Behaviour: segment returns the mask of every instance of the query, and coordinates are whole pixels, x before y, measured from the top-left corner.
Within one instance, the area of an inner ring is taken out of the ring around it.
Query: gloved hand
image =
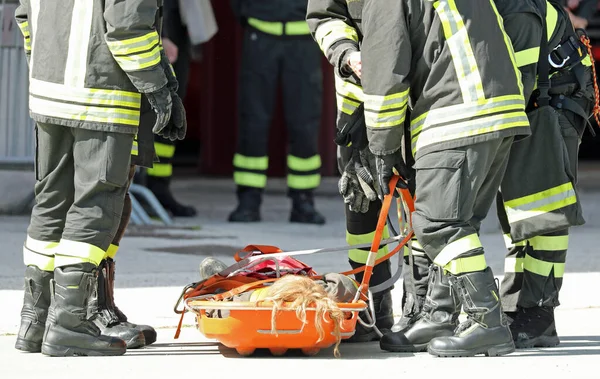
[[[344,197],[344,203],[348,204],[350,211],[361,213],[366,213],[369,208],[369,203],[377,199],[377,193],[373,187],[374,181],[371,171],[374,166],[374,157],[367,148],[360,151],[354,149],[352,156],[345,168],[341,178],[338,183],[339,192]]]
[[[171,91],[165,86],[155,92],[145,94],[152,108],[156,114],[156,122],[152,129],[153,133],[163,136],[164,130],[167,126],[171,118],[172,102]]]
[[[394,170],[402,177],[398,181],[396,187],[405,189],[409,188],[406,182],[410,180],[410,172],[403,159],[400,151],[390,154],[376,156],[375,161],[380,191],[381,191],[382,197],[390,193],[389,187],[389,183],[393,175],[395,174]],[[394,191],[394,196],[399,197],[398,191]]]
[[[169,59],[164,49],[161,52],[161,61],[160,63],[168,82],[167,85],[171,92],[177,92],[178,88],[179,88],[179,84]]]

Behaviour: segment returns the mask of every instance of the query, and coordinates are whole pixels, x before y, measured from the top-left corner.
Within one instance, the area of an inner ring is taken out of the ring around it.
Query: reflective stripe
[[[268,156],[258,157],[250,157],[239,154],[234,155],[233,165],[236,167],[251,170],[267,170],[268,166]]]
[[[517,67],[521,67],[536,63],[539,61],[540,47],[536,47],[523,50],[515,53],[515,58]]]
[[[338,110],[349,115],[353,114],[356,109],[364,100],[365,96],[361,87],[353,83],[344,80],[335,74],[336,99]]]
[[[364,94],[365,102],[365,121],[367,126],[372,128],[383,127],[402,127],[404,122],[408,100],[409,90],[406,90],[402,92],[383,96]]]
[[[137,114],[140,107],[141,99],[141,94],[135,92],[131,92],[119,90],[95,89],[70,87],[62,84],[46,82],[37,79],[31,78],[29,88],[31,93],[40,97],[50,98],[54,100],[79,103],[89,105],[117,106],[135,108],[135,111],[129,110],[104,108],[116,112],[124,111],[130,114]]]
[[[126,125],[135,127],[139,126],[139,111],[115,108],[108,108],[62,103],[57,101],[41,99],[34,96],[29,96],[29,102],[30,110],[34,113],[51,117],[73,120]]]
[[[509,223],[513,223],[544,214],[576,203],[577,201],[575,191],[571,182],[569,182],[559,186],[530,195],[505,202],[505,207]]]
[[[531,255],[526,255],[523,261],[523,269],[535,274],[546,277],[550,275],[551,271],[553,270],[554,277],[558,278],[562,278],[564,275],[565,267],[565,263],[556,263],[543,261],[530,256]]]
[[[344,22],[340,20],[333,20],[319,25],[315,33],[315,38],[322,51],[326,53],[333,44],[344,39],[351,40],[358,43],[358,35],[355,29]]]
[[[506,257],[505,259],[505,263],[504,268],[505,274],[508,273],[522,273],[523,271],[523,262],[524,258]]]
[[[337,93],[336,94],[336,103],[338,110],[348,115],[352,115],[360,105],[362,103],[348,99],[341,95]]]
[[[447,244],[437,256],[433,261],[440,266],[444,267],[451,261],[455,259],[460,255],[475,249],[482,248],[480,240],[477,234],[474,233]]]
[[[565,235],[563,236],[537,236],[530,239],[528,241],[532,248],[537,251],[564,251],[568,250],[569,236]]]
[[[106,253],[105,257],[109,258],[114,259],[118,251],[119,247],[118,245],[111,244],[107,250]]]
[[[87,69],[88,53],[91,38],[92,22],[94,10],[94,6],[91,6],[89,0],[74,0],[72,11],[71,25],[68,44],[68,51],[65,65],[64,80],[64,84],[71,87],[84,88]]]
[[[346,231],[346,241],[348,245],[352,245],[370,243],[373,241],[375,235],[375,231],[370,233],[360,234],[352,234]],[[362,264],[366,264],[369,254],[369,250],[353,249],[348,250],[348,256],[351,261]],[[378,259],[384,256],[388,253],[388,247],[384,246],[379,249],[375,258]],[[389,230],[386,224],[383,234],[382,238],[384,239],[389,238]]]
[[[422,245],[420,243],[416,238],[412,238],[410,242],[413,249],[418,249],[422,251],[424,251],[424,249]]]
[[[455,259],[451,261],[446,265],[444,267],[445,270],[455,275],[471,272],[479,271],[483,271],[488,267],[485,258],[483,254],[475,256]]]
[[[305,175],[301,175],[287,174],[287,184],[290,189],[303,190],[313,189],[317,188],[320,184],[321,178],[320,174]]]
[[[107,40],[108,46],[114,58],[124,71],[135,71],[154,66],[160,62],[160,55],[159,36],[155,30],[142,36],[125,40]]]
[[[263,174],[259,174],[246,172],[234,171],[234,181],[237,185],[244,186],[259,188],[265,188],[267,180],[267,176]]]
[[[248,18],[247,21],[249,25],[267,34],[276,35],[280,36],[285,34],[286,35],[306,35],[310,34],[310,30],[306,21],[293,21],[284,23],[282,22],[273,22],[260,20],[253,18]]]
[[[412,253],[413,256],[418,256],[422,257],[426,255],[424,252],[418,251],[413,248]],[[406,257],[408,257],[410,252],[410,248],[407,246],[405,246],[403,250],[404,252],[403,256]]]
[[[157,156],[161,158],[171,158],[174,156],[175,150],[175,145],[171,144],[167,144],[159,142],[155,142],[154,145],[155,151]]]
[[[27,51],[31,51],[31,37],[29,28],[29,24],[26,20],[25,22],[17,23],[23,35],[24,41],[24,49]]]
[[[547,34],[548,40],[550,40],[554,33],[558,20],[558,13],[557,11],[551,3],[547,2],[546,22],[547,30]]]
[[[152,51],[126,56],[113,56],[121,68],[125,71],[137,71],[157,65],[160,61],[161,58],[160,55],[159,47],[157,46],[151,50]]]
[[[512,240],[512,238],[510,234],[504,234],[503,236],[506,247],[509,249],[513,248],[517,246],[525,246],[527,245],[527,241],[521,241],[517,243],[513,243]]]
[[[136,156],[138,156],[139,152],[138,140],[134,140],[132,146],[131,155]]]
[[[287,165],[289,169],[296,171],[312,171],[317,170],[321,168],[321,159],[320,155],[315,155],[309,158],[301,158],[291,155],[287,155]]]
[[[171,163],[154,163],[152,168],[148,168],[147,170],[147,174],[148,176],[159,177],[168,177],[172,176],[173,167]]]
[[[38,240],[34,239],[29,236],[27,236],[24,246],[28,249],[34,252],[41,254],[49,255],[53,255],[56,248],[59,244],[58,242],[50,242]]]
[[[74,264],[72,263],[64,263],[68,261],[73,262],[79,261],[79,263],[88,262],[95,264],[96,266],[101,262],[105,255],[105,251],[96,246],[86,243],[62,239],[57,249],[56,259],[55,262],[57,266],[63,266],[67,264]]]
[[[441,20],[447,44],[449,46],[453,62],[461,89],[464,102],[472,102],[485,97],[482,82],[466,28],[454,0],[448,0],[446,1],[437,1],[434,5],[435,9]]]
[[[23,250],[23,259],[25,266],[35,266],[44,271],[52,272],[54,269],[55,259],[53,255],[48,255],[37,253],[24,247]]]

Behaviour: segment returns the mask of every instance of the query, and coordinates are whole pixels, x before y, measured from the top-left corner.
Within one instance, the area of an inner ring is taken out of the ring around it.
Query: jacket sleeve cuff
[[[330,60],[331,64],[334,65],[337,74],[343,78],[351,76],[352,72],[346,64],[346,59],[350,53],[359,51],[358,45],[353,41],[348,40],[344,40],[334,43],[330,48],[331,53]]]
[[[150,93],[155,92],[160,89],[164,87],[167,83],[167,79],[162,67],[159,63],[151,68],[133,72],[127,72],[128,77],[140,93]]]
[[[379,128],[374,129],[367,127],[367,135],[369,142],[369,148],[374,155],[388,155],[396,152],[401,148],[403,136],[403,127]]]

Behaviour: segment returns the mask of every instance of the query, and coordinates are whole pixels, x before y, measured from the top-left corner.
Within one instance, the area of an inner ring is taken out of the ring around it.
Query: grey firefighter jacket
[[[492,0],[441,0],[436,2],[421,0],[386,1],[366,0],[363,8],[362,81],[365,94],[365,114],[370,150],[376,154],[391,154],[400,148],[404,121],[409,100],[412,106],[411,118],[411,146],[416,159],[426,153],[475,144],[480,142],[512,136],[530,135],[529,123],[526,116],[523,90],[509,38],[502,29],[502,20]]]
[[[25,39],[25,48],[30,67],[30,94],[29,105],[32,118],[37,121],[87,129],[136,134],[139,125],[141,93],[153,92],[166,85],[167,80],[160,64],[160,40],[156,27],[159,21],[158,9],[163,0],[99,0],[85,1],[63,0],[59,1],[21,0],[15,17]]]

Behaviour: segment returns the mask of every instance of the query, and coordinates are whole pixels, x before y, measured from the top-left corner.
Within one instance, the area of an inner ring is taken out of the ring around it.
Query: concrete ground
[[[263,204],[263,222],[249,225],[235,225],[226,222],[227,215],[235,206],[234,188],[229,180],[209,179],[177,180],[173,187],[178,198],[197,207],[200,215],[192,219],[177,219],[177,226],[169,229],[130,227],[117,257],[116,302],[132,321],[159,327],[159,340],[152,347],[130,351],[123,357],[99,358],[50,358],[37,354],[20,353],[13,347],[19,321],[19,312],[22,300],[22,264],[21,247],[26,234],[28,216],[0,216],[0,240],[3,244],[3,259],[0,271],[0,378],[74,378],[92,374],[101,376],[169,378],[177,376],[246,377],[327,375],[344,376],[355,374],[384,376],[386,372],[395,377],[405,374],[423,377],[504,377],[515,374],[545,378],[563,377],[567,374],[575,378],[600,378],[596,359],[600,354],[600,258],[598,254],[600,219],[600,170],[582,169],[581,192],[587,225],[572,230],[569,254],[560,306],[556,313],[558,331],[562,342],[558,348],[523,350],[504,357],[441,359],[426,354],[394,354],[381,352],[377,344],[342,345],[342,359],[334,359],[331,350],[322,351],[317,357],[307,358],[295,353],[276,358],[266,354],[240,359],[234,351],[205,338],[195,329],[192,315],[186,315],[182,336],[177,340],[172,339],[178,319],[172,308],[183,286],[198,279],[198,265],[205,256],[214,256],[232,264],[232,254],[238,249],[251,243],[275,245],[288,250],[343,246],[345,242],[343,207],[336,193],[335,179],[326,179],[318,194],[317,205],[327,218],[327,224],[323,226],[289,224],[289,200],[285,196],[285,182],[271,179]],[[502,275],[504,247],[493,211],[484,224],[482,235],[488,261],[497,276]],[[346,251],[304,257],[319,273],[347,270]],[[400,315],[401,283],[393,291],[396,315]]]

